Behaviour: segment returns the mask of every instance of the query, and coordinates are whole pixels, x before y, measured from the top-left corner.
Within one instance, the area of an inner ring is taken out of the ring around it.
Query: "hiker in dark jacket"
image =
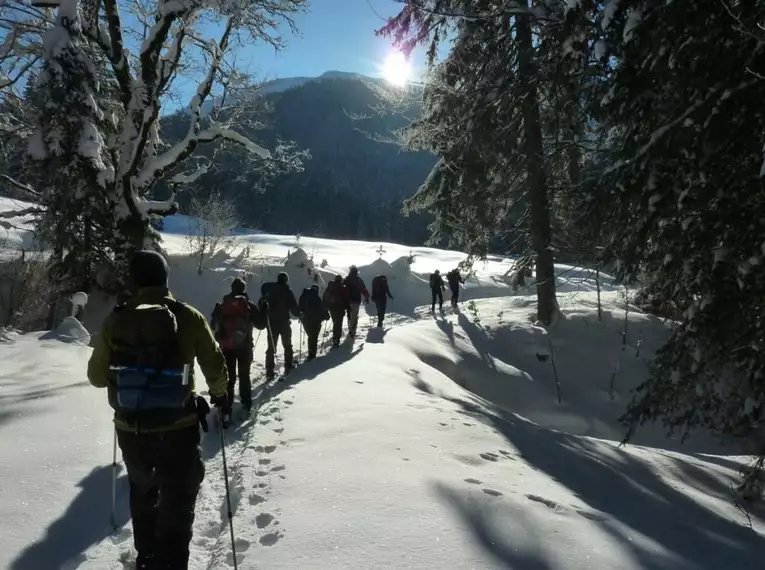
[[[436,300],[438,300],[440,310],[443,310],[443,292],[445,288],[444,281],[438,268],[430,277],[429,282],[432,295],[432,301],[431,312],[435,312],[435,308]]]
[[[260,311],[247,295],[245,281],[236,277],[231,283],[231,293],[224,296],[222,302],[216,304],[211,317],[211,327],[226,359],[228,374],[228,385],[227,389],[229,406],[224,415],[224,427],[228,427],[234,398],[234,390],[238,376],[240,401],[248,414],[252,406],[250,370],[253,359],[253,328],[260,320]]]
[[[451,299],[451,303],[452,307],[456,308],[458,304],[459,298],[459,287],[460,283],[464,284],[464,281],[460,274],[459,268],[455,268],[447,274],[447,280],[452,294]]]
[[[275,360],[274,356],[276,343],[281,339],[284,352],[284,373],[288,374],[293,368],[293,355],[291,321],[291,316],[299,317],[299,311],[297,301],[289,285],[289,275],[282,271],[277,277],[277,281],[263,284],[261,288],[262,299],[267,303],[268,348],[266,354],[266,378],[269,380],[274,378]]]
[[[390,291],[386,275],[377,275],[372,282],[372,294],[371,299],[376,305],[378,321],[377,325],[378,329],[382,327],[387,308],[387,301],[389,297],[392,301],[394,298]]]
[[[198,361],[208,386],[212,402],[216,407],[227,408],[226,391],[227,378],[225,360],[204,317],[192,307],[175,300],[168,290],[168,267],[163,257],[154,251],[138,251],[130,261],[130,274],[137,291],[123,304],[117,307],[104,321],[88,364],[88,379],[94,387],[107,388],[109,404],[115,409],[114,423],[130,486],[130,501],[137,570],[156,569],[187,570],[196,499],[205,471],[201,455],[199,424],[209,410],[206,400],[195,393],[194,360]]]
[[[349,336],[353,338],[356,334],[357,329],[359,312],[362,295],[368,305],[369,301],[369,294],[364,282],[358,273],[358,268],[354,265],[350,267],[349,275],[345,279],[343,283],[347,296],[349,307]]]
[[[313,360],[316,356],[318,345],[318,340],[323,322],[330,318],[329,312],[321,298],[318,285],[313,285],[312,287],[305,289],[301,295],[299,302],[300,318],[307,336],[308,354],[307,360]]]
[[[333,281],[328,284],[323,295],[323,301],[328,310],[332,320],[333,325],[332,338],[332,348],[338,348],[342,334],[343,322],[348,305],[348,300],[346,296],[346,292],[343,286],[343,279],[341,275],[336,275]]]

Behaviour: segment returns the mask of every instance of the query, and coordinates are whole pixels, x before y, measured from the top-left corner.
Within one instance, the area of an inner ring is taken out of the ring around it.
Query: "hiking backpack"
[[[225,350],[235,350],[244,346],[250,337],[251,317],[250,303],[245,296],[227,297],[221,305],[221,331],[219,341],[220,346]]]
[[[301,309],[309,321],[321,321],[324,317],[324,313],[322,300],[318,293],[314,294],[310,288],[306,288],[301,295],[300,304]]]
[[[190,362],[186,362],[181,348],[176,314],[183,304],[171,299],[164,299],[161,304],[135,304],[130,302],[115,309],[112,329],[109,368],[109,403],[115,411],[117,417],[139,429],[170,423],[182,417],[194,408],[193,383],[190,379],[192,367]]]
[[[385,284],[387,280],[385,276],[379,275],[374,277],[372,281],[372,299],[377,300],[383,300],[385,297]]]

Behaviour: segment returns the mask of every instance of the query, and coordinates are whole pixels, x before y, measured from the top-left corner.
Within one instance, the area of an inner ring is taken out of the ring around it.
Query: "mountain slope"
[[[435,164],[435,157],[427,153],[406,152],[392,142],[395,131],[407,125],[420,111],[415,98],[401,111],[379,94],[374,79],[331,75],[304,82],[284,91],[267,95],[274,112],[261,118],[268,127],[248,134],[266,146],[273,147],[278,139],[296,142],[298,148],[309,150],[312,158],[305,162],[305,170],[280,176],[262,188],[260,174],[252,170],[258,166],[243,150],[235,148],[216,154],[216,168],[197,182],[193,191],[202,194],[217,192],[236,202],[244,225],[278,233],[303,233],[334,238],[383,240],[415,245],[422,244],[427,238],[428,216],[418,215],[407,218],[401,214],[403,200],[413,195]],[[165,119],[164,127],[166,140],[171,141],[185,134],[185,116],[179,115]],[[202,152],[211,156],[215,149],[203,148]],[[189,200],[181,195],[182,208]],[[375,111],[379,106],[385,111],[381,115]]]

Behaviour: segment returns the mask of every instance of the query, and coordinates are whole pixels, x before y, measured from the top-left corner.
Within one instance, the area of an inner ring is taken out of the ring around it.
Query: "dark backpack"
[[[361,281],[358,275],[345,277],[344,285],[348,291],[348,297],[350,302],[355,303],[360,303],[361,299]]]
[[[324,300],[327,305],[335,306],[343,304],[342,289],[342,282],[331,281],[327,286],[324,293]]]
[[[385,285],[386,287],[387,277],[380,275],[375,277],[372,281],[372,299],[377,300],[381,300],[385,299],[386,294]]]
[[[251,337],[252,318],[250,304],[247,298],[243,296],[230,297],[225,299],[220,308],[221,316],[220,334],[218,339],[221,347],[226,350],[234,350],[243,347]]]
[[[109,369],[109,402],[119,418],[139,429],[171,423],[187,414],[195,408],[190,378],[192,363],[185,361],[182,353],[176,315],[184,304],[171,299],[165,299],[163,303],[156,305],[128,303],[116,308],[112,330]]]
[[[429,280],[430,288],[432,289],[434,288],[434,284],[436,279],[436,275],[433,273],[432,275],[431,273]]]
[[[314,322],[324,320],[324,308],[321,298],[318,294],[313,292],[310,288],[305,288],[302,293],[299,304],[301,309],[304,314],[305,320]]]

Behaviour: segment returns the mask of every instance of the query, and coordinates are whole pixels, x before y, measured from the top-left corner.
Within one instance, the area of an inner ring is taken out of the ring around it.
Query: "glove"
[[[218,396],[210,394],[210,400],[213,406],[217,408],[226,409],[228,406],[228,397],[226,392],[222,392],[224,393]]]
[[[261,299],[258,304],[258,308],[262,311],[268,311],[269,307],[269,304],[267,300],[263,299]]]

